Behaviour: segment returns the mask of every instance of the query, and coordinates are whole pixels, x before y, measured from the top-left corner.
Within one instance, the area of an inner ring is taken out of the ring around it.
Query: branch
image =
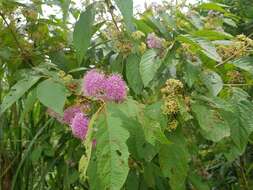
[[[3,20],[10,32],[14,40],[15,41],[18,48],[21,53],[22,56],[25,55],[25,51],[22,47],[17,38],[15,33],[12,29],[10,25],[7,21],[3,13],[1,12],[0,11],[0,16]],[[25,59],[25,60],[29,65],[34,66],[32,62],[30,61],[32,60],[29,60]]]
[[[232,55],[222,62],[218,64],[215,66],[216,68],[226,63],[235,57],[237,56],[235,55],[237,55],[243,51],[243,49],[240,50],[236,53]],[[246,37],[250,38],[253,34],[253,33],[252,33],[248,36]],[[244,47],[248,48],[250,45],[251,44],[248,44]]]
[[[112,20],[117,30],[120,32],[120,30],[118,26],[115,18],[113,13],[113,9],[111,7],[109,3],[109,0],[105,0],[105,2],[107,6],[109,12],[112,18]]]

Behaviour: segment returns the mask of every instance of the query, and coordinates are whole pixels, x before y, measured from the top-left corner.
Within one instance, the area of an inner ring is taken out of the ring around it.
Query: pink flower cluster
[[[72,133],[75,137],[79,139],[84,140],[85,137],[88,129],[89,122],[89,118],[84,114],[83,115],[82,108],[84,106],[84,107],[88,105],[83,105],[82,106],[78,105],[74,105],[67,108],[64,111],[63,117],[59,114],[55,112],[50,109],[47,111],[50,116],[55,118],[61,123],[69,125],[71,127]]]
[[[88,117],[84,115],[84,114],[80,112],[81,113],[77,113],[74,117],[71,124],[72,133],[75,137],[81,139],[82,141],[85,137],[87,133],[88,129],[89,121]]]
[[[72,133],[75,137],[81,139],[82,141],[85,137],[88,129],[89,122],[89,118],[86,115],[82,113],[82,106],[75,105],[77,106],[71,106],[66,109],[65,109],[64,113],[63,120],[66,124],[70,125],[72,132]]]
[[[149,33],[147,37],[147,46],[150,48],[155,48],[159,49],[163,47],[163,39],[160,38],[155,35],[155,33]]]
[[[83,80],[83,89],[84,95],[97,98],[98,99],[102,99],[106,101],[111,101],[118,102],[116,103],[122,102],[126,99],[127,93],[127,87],[124,81],[120,75],[118,74],[105,75],[104,73],[98,70],[94,69],[86,73]]]

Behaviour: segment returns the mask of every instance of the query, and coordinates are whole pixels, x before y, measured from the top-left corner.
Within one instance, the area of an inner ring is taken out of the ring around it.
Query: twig
[[[118,26],[115,18],[113,13],[113,9],[111,7],[109,3],[109,0],[105,0],[106,5],[110,14],[112,18],[112,20],[117,30],[120,32],[120,30]]]
[[[17,46],[20,51],[22,56],[26,55],[25,54],[25,50],[23,50],[23,49],[16,36],[16,35],[12,29],[10,25],[6,19],[3,13],[1,12],[0,11],[0,16],[3,20],[10,32],[13,38],[16,43]],[[29,65],[34,66],[31,60],[27,60],[25,57],[24,59]]]
[[[253,84],[224,84],[224,86],[230,86],[228,87],[237,86],[253,86]]]
[[[0,13],[0,17],[1,16],[4,22],[7,26],[10,31],[10,32],[13,37],[13,38],[21,52],[23,52],[23,50],[15,34],[11,28],[4,15],[1,11]]]
[[[240,53],[244,50],[242,49],[240,50],[236,53],[232,55],[225,60],[215,66],[216,68],[226,63],[232,59],[237,55],[239,54],[237,53]],[[251,44],[248,44],[244,47],[248,48],[250,45]],[[248,38],[252,36],[253,34],[252,32],[248,37],[247,35]]]

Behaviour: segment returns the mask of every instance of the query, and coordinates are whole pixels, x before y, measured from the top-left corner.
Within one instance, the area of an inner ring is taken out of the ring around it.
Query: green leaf
[[[120,111],[117,107],[117,104],[106,104],[103,111],[100,115],[99,120],[97,124],[99,129],[96,136],[97,142],[96,150],[97,158],[97,167],[99,172],[98,176],[104,190],[108,189],[113,190],[120,190],[124,184],[128,174],[129,169],[128,164],[128,160],[129,154],[127,144],[127,140],[129,137],[129,133],[122,125],[122,120],[120,117]]]
[[[140,73],[139,68],[140,59],[138,55],[132,54],[127,58],[126,69],[126,75],[129,86],[136,94],[140,94],[142,90],[143,86],[141,77]]]
[[[220,62],[222,61],[221,57],[219,55],[216,50],[215,46],[209,41],[203,38],[195,37],[191,35],[179,35],[177,38],[180,42],[187,43],[193,46],[194,49],[192,50],[196,51],[199,50],[207,56],[215,61]]]
[[[184,79],[189,87],[191,88],[195,82],[198,78],[199,77],[200,69],[198,65],[197,64],[193,64],[192,62],[187,61],[184,66],[184,71],[183,69],[184,75]]]
[[[19,81],[11,88],[9,93],[5,96],[2,103],[0,107],[0,115],[4,113],[8,108],[20,98],[24,95],[24,93],[28,91],[41,77],[42,76],[30,76],[26,78]]]
[[[161,60],[160,60],[156,58],[156,54],[155,50],[152,50],[152,49],[145,52],[141,59],[140,66],[140,74],[145,88],[146,87],[147,87],[150,82],[151,82],[155,75],[157,71],[161,64]]]
[[[73,37],[73,44],[77,51],[77,55],[79,64],[81,63],[90,44],[90,42],[92,35],[93,24],[95,17],[94,9],[93,5],[89,5],[83,13],[82,12],[79,19],[76,23],[74,28]]]
[[[229,18],[223,18],[224,23],[228,24],[230,26],[237,28],[237,26],[236,22]]]
[[[253,132],[253,115],[252,117],[253,107],[252,102],[250,102],[247,98],[247,93],[242,90],[237,88],[232,89],[233,93],[232,97],[230,101],[230,102],[233,106],[233,111],[226,115],[226,119],[229,124],[230,124],[231,132],[231,138],[234,144],[228,151],[227,156],[229,155],[230,159],[232,160],[239,156],[243,154],[246,148],[250,134]]]
[[[203,136],[207,139],[212,141],[217,142],[224,138],[229,136],[230,134],[230,129],[229,125],[223,118],[223,113],[221,113],[216,110],[212,109],[212,108],[200,103],[195,103],[191,105],[192,110],[196,116],[196,118],[199,124],[201,130],[200,131]]]
[[[209,186],[201,179],[201,177],[192,172],[190,173],[188,178],[193,187],[197,190],[210,190]]]
[[[85,149],[85,153],[81,158],[79,161],[79,170],[81,179],[86,180],[86,173],[90,162],[92,151],[93,142],[93,138],[94,126],[97,119],[102,108],[100,108],[100,110],[99,108],[95,114],[94,113],[89,123],[88,128],[88,129],[84,143]]]
[[[115,2],[118,7],[120,11],[123,16],[124,21],[126,25],[129,30],[129,31],[133,31],[134,29],[134,27],[132,23],[133,13],[133,0],[115,0]]]
[[[198,8],[206,10],[212,10],[224,13],[228,12],[222,7],[229,7],[223,4],[215,3],[203,3],[199,6],[198,7]]]
[[[52,80],[53,79],[47,79],[39,84],[37,87],[37,95],[41,103],[50,108],[56,112],[60,114],[63,114],[63,109],[67,95],[67,90],[63,84],[62,86],[62,84]]]
[[[202,78],[203,82],[206,86],[210,92],[213,96],[217,96],[222,89],[223,87],[223,82],[221,78],[216,72],[209,70],[208,71],[204,71],[202,74]]]
[[[178,129],[177,131],[170,135],[169,134],[169,139],[172,143],[167,145],[163,145],[160,150],[159,153],[159,160],[160,166],[164,176],[169,178],[169,183],[171,187],[172,190],[185,190],[185,182],[187,175],[189,167],[188,164],[189,159],[189,155],[184,138],[180,131]]]
[[[33,89],[27,96],[27,97],[24,102],[24,109],[20,117],[20,118],[19,122],[23,121],[24,118],[27,113],[32,110],[33,106],[37,100],[37,96],[36,89]]]
[[[193,32],[193,35],[205,38],[209,40],[221,40],[232,39],[233,37],[232,35],[225,32],[218,31],[220,32],[213,30],[203,29],[201,30],[200,30]]]
[[[118,54],[113,54],[115,55],[111,56],[110,61],[110,67],[112,72],[122,73],[123,69],[123,56],[120,54],[116,55]]]
[[[250,73],[251,74],[253,74],[253,56],[245,56],[247,57],[243,57],[238,59],[234,61],[232,61],[232,64],[237,67]]]
[[[198,29],[202,29],[204,25],[203,24],[203,20],[202,22],[201,17],[197,12],[191,11],[193,12],[190,12],[189,16],[189,20],[194,26],[195,27]]]

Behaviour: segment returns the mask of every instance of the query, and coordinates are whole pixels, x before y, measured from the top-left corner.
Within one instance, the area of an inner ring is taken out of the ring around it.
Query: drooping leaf
[[[178,130],[171,135],[170,134],[169,139],[172,143],[167,145],[163,145],[160,150],[159,153],[159,160],[160,166],[164,176],[169,177],[169,183],[171,187],[172,190],[185,190],[185,182],[187,175],[189,167],[188,168],[189,155],[184,138],[180,131]]]
[[[118,7],[120,11],[123,16],[124,22],[125,22],[127,27],[130,30],[128,31],[133,31],[134,29],[132,22],[133,14],[133,0],[115,0],[115,2]]]
[[[234,143],[228,151],[224,154],[231,160],[232,160],[239,156],[243,154],[246,148],[250,134],[253,132],[253,118],[252,114],[253,108],[252,101],[251,103],[248,99],[247,93],[242,90],[237,88],[233,88],[233,93],[232,97],[230,101],[233,107],[233,112],[230,112],[230,114],[226,115],[226,119],[230,126],[231,130],[231,138],[233,143]]]
[[[41,103],[50,108],[54,111],[60,114],[63,114],[63,109],[68,92],[64,85],[51,79],[47,79],[39,84],[37,87],[37,96],[39,99]]]
[[[232,64],[237,67],[250,73],[253,74],[253,56],[245,56],[247,57],[242,57],[234,61],[232,61]]]
[[[42,76],[30,76],[26,78],[19,81],[11,88],[9,93],[5,96],[2,103],[0,107],[0,115],[4,113],[8,108],[20,98],[24,95],[24,93],[28,91],[41,77]]]
[[[157,56],[155,51],[153,50],[149,50],[145,52],[141,59],[140,64],[140,74],[145,88],[146,87],[147,87],[150,82],[151,82],[155,75],[157,71],[161,64],[161,60],[155,57]]]
[[[73,44],[77,51],[77,54],[79,65],[83,59],[88,48],[90,44],[90,42],[92,35],[92,28],[95,17],[94,9],[93,5],[89,5],[84,12],[82,12],[79,19],[76,23],[74,28],[73,37]]]
[[[115,190],[120,190],[122,187],[127,177],[129,169],[128,166],[128,160],[129,154],[127,144],[127,140],[129,137],[129,133],[122,125],[122,120],[119,115],[120,111],[117,107],[117,104],[106,104],[106,106],[102,113],[101,113],[97,124],[99,128],[96,136],[97,138],[96,152],[97,156],[97,167],[99,172],[98,176],[104,190],[108,189]]]
[[[200,103],[195,103],[191,105],[193,111],[199,124],[201,130],[200,131],[204,138],[205,138],[212,141],[217,142],[224,138],[229,136],[230,134],[230,128],[228,122],[223,119],[223,115],[220,112]]]

